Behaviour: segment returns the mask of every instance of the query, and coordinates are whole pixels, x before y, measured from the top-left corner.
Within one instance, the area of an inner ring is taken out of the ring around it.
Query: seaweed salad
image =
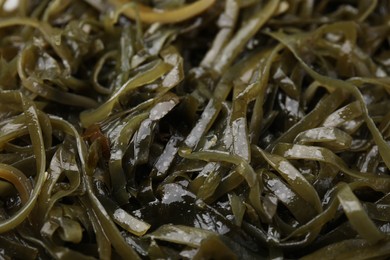
[[[133,0],[0,0],[0,259],[388,259],[390,255],[390,0]]]

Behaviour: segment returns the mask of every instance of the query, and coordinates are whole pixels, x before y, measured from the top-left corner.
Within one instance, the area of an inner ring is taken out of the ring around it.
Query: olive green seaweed
[[[390,62],[389,37],[390,1],[386,0],[131,0],[20,0],[16,6],[2,0],[0,8],[0,259],[351,259],[390,259]]]

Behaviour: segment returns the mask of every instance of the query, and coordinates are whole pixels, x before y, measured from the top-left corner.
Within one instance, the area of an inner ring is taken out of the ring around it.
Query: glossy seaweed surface
[[[129,1],[125,0],[22,0],[13,8],[8,0],[0,2],[0,258],[5,259],[352,259],[385,259],[390,256],[390,7],[389,0],[202,0],[198,1],[170,0]]]

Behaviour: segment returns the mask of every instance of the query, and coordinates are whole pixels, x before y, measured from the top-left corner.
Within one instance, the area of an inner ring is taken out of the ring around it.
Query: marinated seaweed
[[[312,259],[387,259],[390,255],[390,1],[364,0],[224,0],[137,0],[19,0],[15,7],[3,0],[0,6],[0,257],[6,259]]]

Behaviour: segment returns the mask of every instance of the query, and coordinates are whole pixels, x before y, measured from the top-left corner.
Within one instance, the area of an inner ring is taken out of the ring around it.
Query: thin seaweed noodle
[[[3,0],[0,5],[0,258],[5,259],[294,259],[385,259],[390,256],[390,25],[390,1],[364,0],[237,0],[215,1],[156,0],[144,1],[110,0],[20,0],[15,8]]]

